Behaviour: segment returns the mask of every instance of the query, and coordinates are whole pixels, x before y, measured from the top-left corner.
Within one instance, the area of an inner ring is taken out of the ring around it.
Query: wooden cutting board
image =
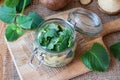
[[[3,63],[1,53],[0,56],[0,80],[4,79],[2,78],[3,68]]]
[[[21,79],[22,80],[67,80],[71,78],[75,77],[90,71],[82,62],[79,58],[82,53],[83,53],[91,47],[94,42],[98,42],[105,46],[103,41],[102,40],[103,36],[107,35],[108,34],[113,32],[120,31],[120,19],[109,23],[104,24],[103,27],[103,31],[98,36],[90,38],[83,38],[83,36],[79,34],[77,34],[77,44],[76,55],[73,61],[68,65],[63,67],[57,68],[51,68],[44,65],[41,66],[37,71],[32,69],[28,64],[29,59],[32,53],[33,48],[34,36],[34,32],[32,31],[27,31],[25,35],[22,36],[22,37],[15,41],[10,43],[6,41],[7,45],[11,55],[14,62],[19,75]],[[78,8],[74,8],[74,9],[57,14],[54,15],[46,18],[46,19],[51,18],[58,17],[56,18],[61,18],[66,20],[69,12],[74,10]],[[106,46],[105,48],[107,49]]]

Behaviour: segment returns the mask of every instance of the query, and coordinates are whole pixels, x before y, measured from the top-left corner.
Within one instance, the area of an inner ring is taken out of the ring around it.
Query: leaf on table
[[[86,53],[81,56],[82,61],[86,66],[87,67],[91,70],[96,71],[103,72],[104,71],[109,67],[110,61],[108,53],[104,47],[100,44],[98,43],[94,43],[91,49],[86,52],[84,52]]]
[[[15,40],[24,34],[23,30],[19,27],[12,23],[13,24],[8,25],[6,29],[5,34],[7,41],[14,41]]]
[[[43,17],[36,12],[31,12],[27,15],[33,19],[33,20],[32,24],[31,29],[36,29],[39,25],[40,23],[44,21]]]
[[[21,12],[22,8],[23,8],[24,0],[20,0],[16,8],[17,11],[20,12]],[[27,7],[31,2],[31,0],[26,0],[26,4],[25,7]]]
[[[20,0],[5,0],[5,4],[6,6],[13,8],[17,6]],[[22,0],[21,0],[22,1]],[[24,1],[24,0],[23,1]]]
[[[114,57],[118,59],[120,62],[120,42],[118,42],[116,43],[111,46],[110,45],[110,49]]]
[[[21,16],[17,16],[16,21],[17,24],[24,29],[31,29],[31,26],[33,21],[31,17],[23,15],[19,15]]]
[[[10,8],[5,5],[1,6],[0,7],[0,20],[1,20],[6,23],[13,23],[14,21],[14,19],[16,15],[16,8],[14,7],[15,8]]]

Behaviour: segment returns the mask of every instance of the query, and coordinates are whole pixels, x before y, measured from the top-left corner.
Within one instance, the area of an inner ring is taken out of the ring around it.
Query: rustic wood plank
[[[3,78],[3,62],[1,54],[0,55],[0,80],[4,79]]]

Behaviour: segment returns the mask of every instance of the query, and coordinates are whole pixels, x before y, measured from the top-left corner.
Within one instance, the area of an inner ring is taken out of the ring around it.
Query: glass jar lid
[[[91,11],[84,9],[77,9],[77,10],[70,12],[68,16],[68,21],[72,24],[73,24],[76,30],[80,33],[84,34],[88,36],[94,36],[101,32],[102,28],[102,24],[101,19],[96,15],[98,14],[96,14]]]

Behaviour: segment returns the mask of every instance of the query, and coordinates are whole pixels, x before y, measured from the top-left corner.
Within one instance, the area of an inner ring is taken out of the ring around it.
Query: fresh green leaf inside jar
[[[59,24],[55,23],[49,23],[51,24],[46,24],[40,31],[39,42],[40,44],[43,48],[48,50],[51,51],[59,52],[68,49],[66,48],[70,48],[73,44],[73,38],[74,40],[73,36],[72,31],[69,27],[65,27]]]

